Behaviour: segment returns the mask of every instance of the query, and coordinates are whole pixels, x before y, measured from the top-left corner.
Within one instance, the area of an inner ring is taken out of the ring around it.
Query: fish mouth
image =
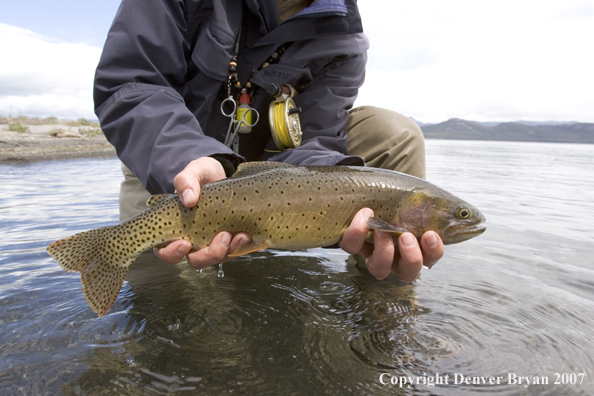
[[[485,232],[486,226],[483,221],[478,222],[459,224],[452,225],[445,230],[444,235],[445,239],[444,242],[450,244],[462,242],[480,235]]]

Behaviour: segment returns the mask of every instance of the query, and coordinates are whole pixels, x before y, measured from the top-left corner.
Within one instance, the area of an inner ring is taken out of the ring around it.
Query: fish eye
[[[466,219],[470,217],[470,210],[465,208],[459,208],[457,212],[457,214],[459,218]]]

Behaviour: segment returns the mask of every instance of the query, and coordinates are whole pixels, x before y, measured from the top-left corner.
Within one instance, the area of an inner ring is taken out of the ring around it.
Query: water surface
[[[594,307],[594,145],[583,145],[429,140],[427,146],[429,180],[473,203],[488,219],[488,232],[471,241],[446,247],[446,256],[432,269],[423,271],[420,279],[408,286],[392,276],[380,283],[372,278],[362,264],[340,250],[314,249],[304,252],[264,251],[224,265],[224,278],[217,277],[218,267],[198,273],[186,265],[170,266],[145,253],[132,267],[116,303],[106,316],[99,320],[84,301],[78,274],[65,273],[44,251],[51,241],[88,229],[117,223],[117,197],[121,177],[117,160],[78,160],[0,167],[0,341],[0,394],[49,395],[129,394],[133,395],[306,394],[476,394],[547,394],[592,395]],[[456,383],[461,377],[503,377],[500,385]],[[508,383],[514,375],[548,380],[549,384]],[[420,384],[402,386],[382,383],[407,375]],[[431,381],[449,375],[449,382],[434,386]]]

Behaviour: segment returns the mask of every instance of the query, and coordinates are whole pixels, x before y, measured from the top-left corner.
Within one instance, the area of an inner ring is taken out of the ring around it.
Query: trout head
[[[484,224],[485,218],[479,210],[473,206],[449,193],[439,189],[430,189],[426,188],[413,191],[410,196],[400,208],[395,221],[400,227],[412,233],[419,239],[425,231],[433,230],[438,233],[445,244],[455,244],[470,239],[483,233],[486,229]]]

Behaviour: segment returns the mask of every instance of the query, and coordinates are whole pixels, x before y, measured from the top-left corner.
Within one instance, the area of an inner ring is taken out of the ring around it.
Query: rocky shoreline
[[[21,164],[34,162],[84,158],[112,158],[117,156],[115,150],[102,133],[97,123],[90,122],[86,120],[72,121],[61,121],[51,118],[49,123],[36,122],[25,117],[20,117],[16,119],[9,119],[0,126],[0,164]]]

